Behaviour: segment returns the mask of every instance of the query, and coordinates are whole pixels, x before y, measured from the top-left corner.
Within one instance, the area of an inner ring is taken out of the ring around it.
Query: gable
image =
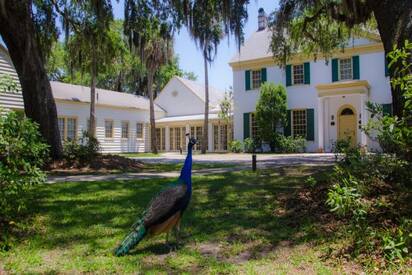
[[[154,102],[166,111],[168,116],[172,116],[187,115],[203,113],[204,109],[204,101],[181,82],[178,78],[174,77],[169,82],[164,88]]]

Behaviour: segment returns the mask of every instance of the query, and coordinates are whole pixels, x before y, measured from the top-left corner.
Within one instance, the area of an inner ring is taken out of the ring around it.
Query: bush
[[[83,132],[82,137],[78,140],[70,140],[65,142],[63,148],[64,157],[66,161],[72,164],[77,161],[83,164],[91,161],[99,152],[100,148],[98,140],[94,137],[90,136],[87,132]]]
[[[275,138],[276,150],[277,152],[282,153],[301,153],[305,151],[306,141],[304,138],[300,137],[294,137],[290,136],[286,137],[286,136],[279,134],[277,134]]]
[[[246,138],[244,141],[244,152],[248,153],[252,153],[254,152],[256,147],[255,145],[255,141],[251,138]]]
[[[240,153],[242,150],[242,142],[237,140],[232,140],[234,141],[230,142],[229,147],[230,152],[236,153]]]
[[[12,219],[21,213],[25,208],[25,194],[31,185],[43,183],[45,180],[45,175],[41,169],[47,160],[48,152],[48,146],[43,141],[38,131],[38,126],[30,120],[21,116],[14,112],[11,112],[4,116],[0,116],[0,222]]]

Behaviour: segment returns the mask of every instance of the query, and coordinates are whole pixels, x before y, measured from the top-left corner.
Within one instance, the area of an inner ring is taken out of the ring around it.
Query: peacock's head
[[[194,137],[190,137],[190,134],[187,134],[185,135],[189,137],[188,147],[191,148],[197,143],[197,141]]]

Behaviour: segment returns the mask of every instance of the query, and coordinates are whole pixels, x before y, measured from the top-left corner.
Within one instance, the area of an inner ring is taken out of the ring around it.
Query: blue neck
[[[189,145],[188,147],[188,151],[186,159],[179,178],[184,181],[184,183],[191,187],[191,181],[192,163],[192,146]]]

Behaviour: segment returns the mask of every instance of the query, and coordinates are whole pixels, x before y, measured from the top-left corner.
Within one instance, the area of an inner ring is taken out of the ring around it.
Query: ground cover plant
[[[361,272],[365,268],[350,259],[339,254],[346,244],[346,238],[341,238],[346,229],[340,221],[335,220],[325,205],[327,187],[325,177],[330,171],[303,167],[295,167],[253,172],[239,172],[206,176],[194,176],[193,181],[194,187],[193,200],[183,220],[182,246],[175,251],[171,251],[164,244],[164,237],[144,241],[127,256],[119,258],[113,257],[113,250],[127,231],[139,212],[143,210],[151,197],[171,180],[157,179],[130,181],[80,183],[73,182],[36,186],[31,201],[31,215],[25,222],[30,230],[17,238],[10,250],[0,252],[0,268],[6,271],[39,273],[76,272],[134,273],[139,272],[152,274],[189,273],[211,274],[234,273],[264,274],[279,273],[323,273]],[[412,271],[409,265],[404,264],[395,270]],[[310,175],[317,184],[310,183],[306,180]]]

